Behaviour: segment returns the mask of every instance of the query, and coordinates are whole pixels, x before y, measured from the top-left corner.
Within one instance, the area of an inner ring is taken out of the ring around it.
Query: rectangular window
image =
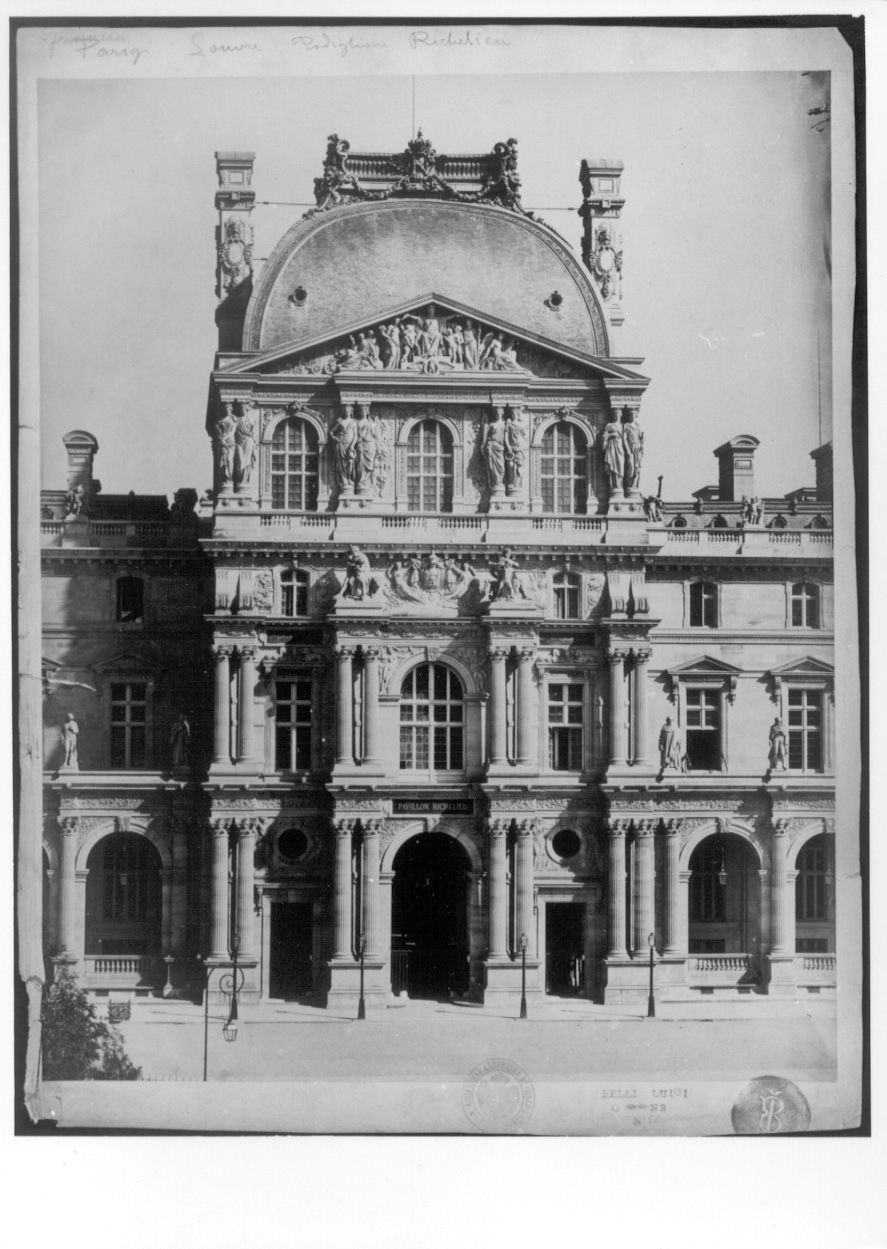
[[[719,771],[722,767],[722,758],[720,712],[720,694],[719,690],[688,689],[686,693],[686,713],[687,717],[686,750],[688,765],[691,770]]]
[[[695,582],[690,585],[690,627],[717,628],[717,588],[713,583]]]
[[[584,685],[578,682],[570,683],[550,683],[548,692],[549,767],[555,771],[582,772],[584,765]]]
[[[572,574],[565,574],[555,579],[554,587],[555,615],[557,619],[577,619],[579,615],[579,576]]]
[[[796,941],[796,949],[798,953],[828,953],[828,938],[798,938]]]
[[[279,771],[304,771],[311,769],[312,709],[312,683],[308,681],[276,681],[275,768]]]
[[[822,771],[822,692],[818,691],[791,689],[788,693],[788,768],[806,771]]]
[[[146,767],[147,684],[143,682],[122,682],[111,684],[111,767],[116,768],[140,769]]]

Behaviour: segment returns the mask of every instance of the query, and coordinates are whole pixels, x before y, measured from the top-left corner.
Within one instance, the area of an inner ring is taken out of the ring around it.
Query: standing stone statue
[[[517,492],[523,486],[523,470],[526,457],[526,439],[519,413],[512,408],[505,430],[504,446],[505,482],[508,493]]]
[[[769,730],[769,765],[771,770],[787,770],[787,737],[781,718],[777,717]]]
[[[505,548],[499,558],[489,566],[492,575],[491,598],[494,602],[528,597],[519,575],[519,562],[513,558],[511,548]]]
[[[661,771],[672,768],[680,771],[682,766],[680,743],[677,731],[673,725],[670,717],[667,717],[661,730],[659,738],[660,767]]]
[[[225,403],[225,414],[216,422],[215,431],[219,455],[220,483],[223,487],[233,485],[234,473],[236,446],[235,437],[237,426],[237,421],[233,414],[233,407],[232,403]]]
[[[334,460],[337,482],[340,491],[346,490],[354,486],[357,451],[357,428],[351,404],[346,406],[333,428],[330,435],[333,448]]]
[[[625,448],[621,421],[613,420],[606,425],[602,432],[602,441],[605,470],[607,475],[610,492],[622,491],[625,474]]]
[[[65,723],[62,729],[62,740],[64,751],[64,767],[78,769],[78,741],[79,727],[72,712],[68,712]]]
[[[249,403],[243,406],[242,414],[237,421],[234,435],[235,447],[233,474],[234,483],[238,486],[248,485],[255,460],[257,434],[254,413],[255,404]]]
[[[354,482],[357,494],[371,494],[373,487],[373,474],[378,453],[379,432],[377,423],[370,418],[370,410],[368,405],[360,405],[360,418],[356,425],[356,451],[354,465]]]
[[[479,365],[479,347],[477,333],[471,321],[468,321],[462,333],[462,346],[465,370],[477,370]]]
[[[483,449],[483,453],[489,487],[494,492],[501,490],[505,475],[505,432],[504,409],[498,406],[495,410],[495,417],[488,428]]]
[[[191,732],[190,725],[184,714],[180,714],[174,722],[171,728],[170,738],[172,761],[172,765],[174,769],[187,767],[190,759]]]
[[[625,458],[625,491],[634,491],[638,489],[643,454],[644,434],[636,420],[632,419],[625,423],[623,430],[623,438]]]
[[[383,347],[384,354],[383,365],[386,370],[399,369],[401,356],[400,332],[397,326],[394,322],[380,326],[380,331],[385,341]]]

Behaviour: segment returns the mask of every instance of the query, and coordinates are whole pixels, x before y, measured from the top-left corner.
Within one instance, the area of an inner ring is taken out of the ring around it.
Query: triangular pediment
[[[742,669],[714,657],[704,655],[668,669],[669,675],[673,677],[703,676],[720,677],[733,677],[741,675]]]
[[[156,671],[156,663],[148,656],[131,651],[117,654],[111,658],[99,661],[91,666],[93,671],[99,674],[118,671],[135,672],[140,672],[147,676]]]
[[[815,677],[824,678],[834,678],[834,666],[811,656],[804,656],[803,658],[791,661],[770,670],[770,675],[779,679]]]
[[[333,334],[304,335],[274,349],[223,365],[223,374],[331,374],[358,372],[443,378],[477,372],[489,376],[584,378],[591,376],[612,379],[645,388],[648,379],[608,359],[586,354],[434,292],[340,326]],[[392,345],[393,326],[398,328]],[[438,323],[428,329],[429,319]]]

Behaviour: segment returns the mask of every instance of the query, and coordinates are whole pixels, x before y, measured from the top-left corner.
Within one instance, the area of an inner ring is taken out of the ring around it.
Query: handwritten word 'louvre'
[[[245,52],[260,52],[260,44],[248,42],[240,43],[217,43],[204,44],[204,35],[200,32],[195,32],[191,37],[192,50],[189,52],[189,56],[196,56],[205,57],[209,55],[224,54],[235,54]]]

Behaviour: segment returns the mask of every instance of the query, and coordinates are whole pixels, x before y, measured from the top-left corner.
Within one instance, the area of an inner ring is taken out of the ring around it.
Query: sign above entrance
[[[432,813],[470,815],[475,815],[475,804],[473,799],[406,799],[394,798],[392,804],[393,814],[425,814]]]

